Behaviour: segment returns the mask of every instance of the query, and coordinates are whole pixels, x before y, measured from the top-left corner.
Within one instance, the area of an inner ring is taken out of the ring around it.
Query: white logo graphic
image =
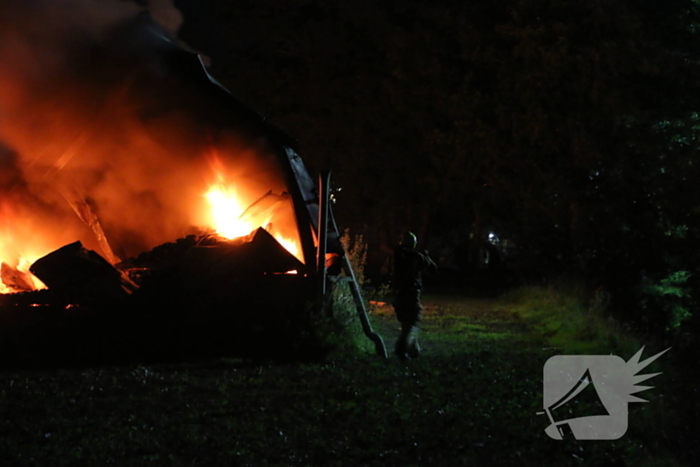
[[[653,387],[635,385],[662,373],[639,375],[636,374],[670,349],[665,350],[639,363],[644,346],[627,362],[618,356],[610,355],[580,356],[554,356],[548,359],[544,366],[543,412],[549,417],[550,425],[544,430],[551,438],[559,440],[572,437],[578,440],[615,440],[623,436],[628,428],[628,402],[648,402],[632,395]]]

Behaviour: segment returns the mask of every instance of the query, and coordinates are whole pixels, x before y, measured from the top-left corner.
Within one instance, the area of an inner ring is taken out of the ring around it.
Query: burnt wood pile
[[[303,275],[304,265],[284,248],[265,229],[258,229],[246,237],[228,241],[215,235],[192,235],[160,246],[113,266],[96,253],[84,248],[80,242],[69,244],[37,260],[29,270],[49,287],[43,290],[0,295],[0,364],[95,363],[227,354],[248,357],[277,357],[319,353],[309,320],[315,290],[313,278]],[[19,282],[22,275],[5,275],[3,270],[3,278]]]

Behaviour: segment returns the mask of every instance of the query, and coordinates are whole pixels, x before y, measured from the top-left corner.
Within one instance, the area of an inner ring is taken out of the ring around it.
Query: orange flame
[[[288,231],[283,232],[278,229],[278,225],[285,225],[278,217],[279,209],[270,208],[251,213],[249,209],[252,205],[245,208],[246,204],[242,201],[237,189],[233,184],[228,184],[223,180],[223,176],[218,175],[218,183],[211,185],[205,196],[210,206],[210,210],[208,223],[217,234],[228,239],[243,237],[261,227],[269,232],[284,248],[298,259],[303,262],[298,239],[291,238]]]
[[[32,263],[44,254],[44,243],[36,240],[42,235],[35,235],[37,225],[26,221],[19,210],[13,208],[9,199],[0,199],[0,294],[26,291],[26,287],[18,290],[12,286],[13,277],[3,277],[3,270],[9,275],[19,275],[21,282],[28,287],[36,289],[47,288],[44,284],[28,270]],[[6,269],[7,265],[16,272]]]
[[[273,235],[276,240],[288,251],[293,255],[299,259],[302,260],[300,253],[300,249],[297,242],[294,241],[294,240],[283,237],[280,235]]]
[[[5,265],[9,266],[19,272],[23,281],[34,290],[45,289],[45,284],[30,272],[29,269],[34,260],[38,259],[40,255],[36,255],[30,259],[21,256],[17,253],[9,242],[6,236],[0,236],[0,266]],[[13,293],[27,290],[17,289],[5,283],[11,279],[7,277],[3,282],[2,271],[3,268],[0,268],[0,294]]]
[[[228,188],[222,185],[215,185],[205,195],[211,206],[211,211],[212,223],[217,234],[228,239],[233,239],[247,235],[256,228],[252,223],[241,220],[240,217],[245,210],[242,206],[237,196],[233,187]]]
[[[192,226],[212,228],[226,238],[242,237],[262,226],[303,263],[297,220],[288,195],[272,195],[249,209],[249,205],[267,191],[286,192],[285,177],[276,161],[277,146],[255,124],[248,129],[238,128],[237,112],[226,98],[214,99],[195,59],[191,72],[169,41],[141,33],[127,36],[126,23],[112,30],[112,22],[99,15],[104,31],[93,22],[85,20],[52,22],[47,10],[31,21],[16,21],[0,14],[0,133],[0,263],[5,262],[5,284],[0,279],[0,294],[11,290],[12,277],[25,278],[26,264],[77,239],[115,264],[108,250],[128,258],[192,232]],[[101,53],[92,62],[77,61],[99,46]],[[89,24],[89,32],[74,41],[74,28]],[[220,152],[222,156],[212,178],[209,164]],[[44,28],[38,18],[48,20],[52,27]],[[149,37],[144,43],[134,41]]]

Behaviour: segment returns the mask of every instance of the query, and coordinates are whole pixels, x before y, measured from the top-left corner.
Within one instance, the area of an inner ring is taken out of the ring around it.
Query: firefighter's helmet
[[[415,249],[417,245],[417,238],[415,234],[407,230],[401,237],[399,243],[402,246],[408,248]]]

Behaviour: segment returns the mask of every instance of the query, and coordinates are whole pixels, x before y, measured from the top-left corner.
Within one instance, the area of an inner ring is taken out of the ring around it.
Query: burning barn
[[[283,340],[296,315],[306,311],[317,295],[319,280],[325,285],[325,251],[327,227],[319,230],[318,195],[290,137],[236,100],[208,74],[198,55],[173,42],[148,14],[142,13],[102,32],[99,41],[86,41],[46,63],[28,63],[17,41],[4,40],[0,54],[9,66],[0,72],[0,264],[0,313],[22,323],[30,309],[72,314],[98,309],[117,320],[102,321],[102,329],[120,349],[134,352],[147,341],[173,341],[184,352],[203,345],[211,348],[245,346],[264,335]],[[337,233],[330,229],[331,250],[337,246]],[[103,341],[105,334],[90,338]]]

